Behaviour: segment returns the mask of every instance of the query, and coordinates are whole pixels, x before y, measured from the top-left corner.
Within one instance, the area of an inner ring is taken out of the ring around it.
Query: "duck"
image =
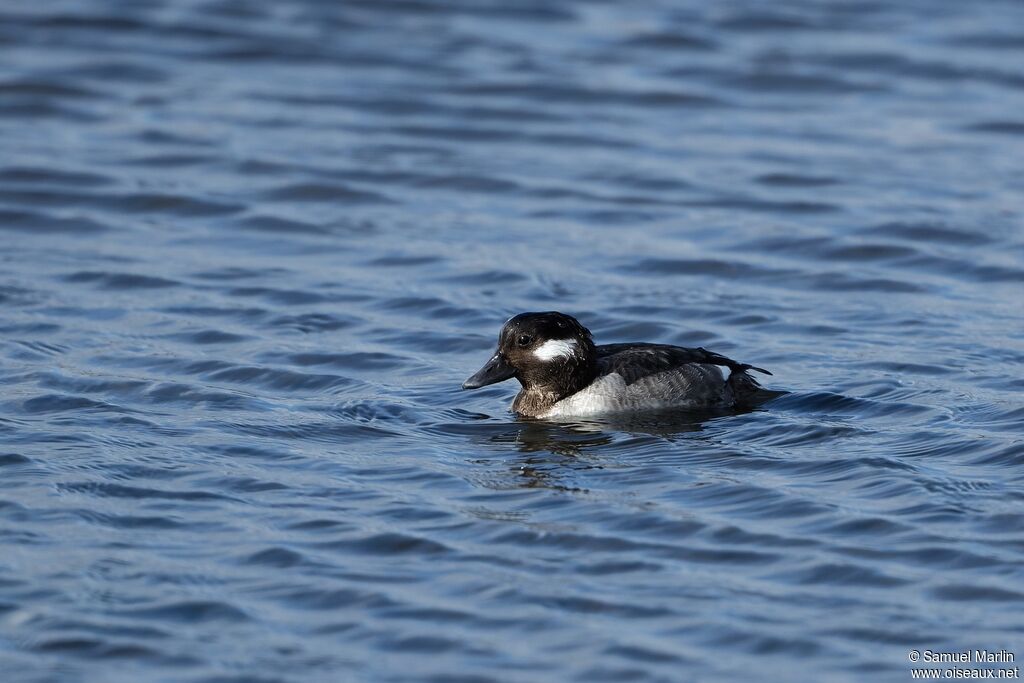
[[[755,405],[765,392],[749,371],[772,375],[768,370],[734,360],[706,349],[640,342],[595,345],[591,332],[574,317],[557,311],[520,313],[507,320],[501,328],[496,351],[480,369],[463,383],[462,389],[472,390],[515,378],[522,386],[511,407],[519,417],[544,419],[585,417],[670,409],[693,410],[740,408]]]

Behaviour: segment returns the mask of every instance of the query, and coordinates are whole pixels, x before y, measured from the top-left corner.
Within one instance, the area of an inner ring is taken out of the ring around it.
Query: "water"
[[[925,3],[299,2],[54,0],[5,4],[0,13],[0,653],[6,681],[455,681],[910,680],[908,650],[1024,649],[1024,231],[1024,8],[1019,2]],[[514,385],[462,393],[459,384],[489,356],[502,321],[518,311],[552,309],[577,315],[602,343],[637,340],[704,346],[775,372],[768,385],[790,393],[749,414],[555,425],[519,422],[507,412]]]

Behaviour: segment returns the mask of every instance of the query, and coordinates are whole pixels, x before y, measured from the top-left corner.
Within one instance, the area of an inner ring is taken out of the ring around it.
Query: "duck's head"
[[[596,352],[590,331],[571,316],[557,312],[519,313],[504,324],[499,335],[497,350],[487,363],[476,373],[463,383],[463,389],[475,389],[516,377],[526,390],[537,390],[564,395],[575,393],[592,379],[596,365]]]

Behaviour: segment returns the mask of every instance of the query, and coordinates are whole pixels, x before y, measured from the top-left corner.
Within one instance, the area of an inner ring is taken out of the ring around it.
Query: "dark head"
[[[515,377],[527,391],[535,390],[567,396],[586,386],[593,378],[596,371],[596,353],[590,331],[571,316],[556,312],[522,313],[508,320],[500,331],[497,351],[483,367],[463,384],[463,389],[475,389]]]

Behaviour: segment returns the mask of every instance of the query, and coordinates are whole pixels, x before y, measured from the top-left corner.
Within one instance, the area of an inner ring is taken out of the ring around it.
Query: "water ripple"
[[[10,680],[271,682],[318,680],[445,681],[906,680],[908,650],[1014,649],[1021,631],[1024,501],[1021,173],[1024,79],[1014,65],[1023,45],[1019,8],[993,0],[934,11],[923,3],[649,3],[401,1],[120,3],[82,0],[0,10],[0,236],[0,378],[0,657]],[[463,393],[459,384],[489,357],[501,322],[521,310],[571,311],[603,342],[648,341],[706,347],[770,369],[778,396],[756,410],[676,413],[545,423],[509,415],[514,382]]]

